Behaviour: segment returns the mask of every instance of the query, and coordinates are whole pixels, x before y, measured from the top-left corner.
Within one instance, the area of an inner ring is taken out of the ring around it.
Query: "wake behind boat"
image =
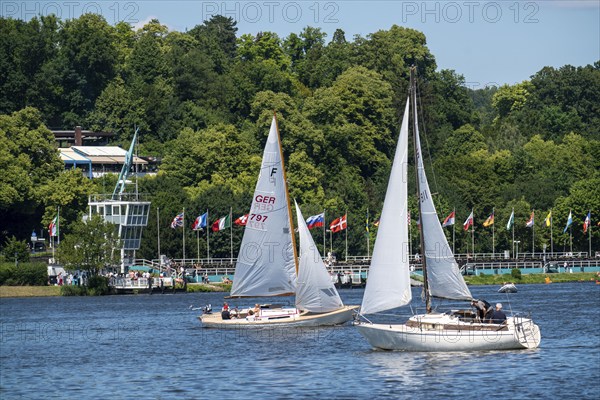
[[[230,329],[276,326],[318,326],[342,324],[353,319],[357,306],[344,306],[325,266],[307,227],[299,207],[295,204],[300,242],[300,257],[296,256],[290,207],[280,142],[276,120],[274,115],[265,148],[260,172],[239,253],[230,297],[266,297],[283,296],[295,294],[295,307],[262,306],[254,310],[244,309],[232,319],[230,312],[213,314],[205,313],[199,317],[203,327]]]
[[[471,310],[453,310],[446,313],[432,313],[431,297],[468,301],[472,300],[472,296],[460,272],[439,221],[425,173],[420,144],[417,113],[415,67],[411,71],[410,94],[406,104],[397,147],[379,225],[378,237],[374,248],[372,262],[360,312],[362,319],[355,324],[359,331],[373,347],[388,350],[394,350],[436,352],[538,348],[541,338],[540,331],[530,318],[516,315],[506,318],[498,306],[498,319],[492,319],[493,323],[480,321]],[[412,298],[408,256],[408,236],[407,215],[408,191],[407,187],[409,110],[411,103],[413,111],[413,128],[415,148],[415,163],[417,167],[417,189],[419,204],[421,247],[424,251],[423,264],[424,290],[427,314],[412,316],[405,324],[374,324],[364,316],[410,304]]]

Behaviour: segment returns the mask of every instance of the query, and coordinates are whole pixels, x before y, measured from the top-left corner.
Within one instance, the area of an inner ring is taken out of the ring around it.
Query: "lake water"
[[[223,303],[223,293],[87,297],[0,299],[0,399],[35,398],[263,398],[267,395],[276,398],[452,398],[561,398],[600,399],[600,285],[584,282],[545,285],[519,285],[519,293],[508,295],[495,293],[498,287],[486,286],[471,287],[474,297],[483,297],[491,303],[502,301],[505,309],[530,310],[542,333],[542,345],[536,350],[437,354],[374,351],[351,325],[334,328],[250,331],[223,331],[202,329],[190,305],[196,307],[211,303],[215,309]],[[340,290],[346,304],[360,304],[364,290]],[[399,318],[384,314],[379,320],[404,320],[410,310],[397,310]],[[414,288],[415,303],[419,304],[419,290]]]

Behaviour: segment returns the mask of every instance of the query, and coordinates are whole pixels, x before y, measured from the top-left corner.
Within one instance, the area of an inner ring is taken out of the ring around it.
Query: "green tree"
[[[120,257],[120,245],[115,224],[105,222],[99,215],[93,215],[91,219],[75,223],[71,234],[66,235],[62,241],[58,250],[57,257],[67,268],[88,271],[92,276],[97,275],[102,268],[117,265]]]
[[[29,248],[25,240],[18,241],[14,235],[6,240],[2,250],[5,259],[10,262],[28,262],[30,256],[29,252]]]

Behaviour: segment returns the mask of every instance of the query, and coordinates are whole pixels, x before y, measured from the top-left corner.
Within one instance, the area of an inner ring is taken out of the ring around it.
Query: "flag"
[[[198,230],[202,229],[207,226],[207,224],[208,212],[205,213],[197,217],[192,225],[192,230]]]
[[[230,216],[228,215],[226,216],[221,218],[215,221],[212,225],[212,231],[215,232],[222,230],[231,226],[230,220]]]
[[[234,221],[234,224],[240,226],[246,226],[249,214],[244,214],[246,215],[241,216]]]
[[[408,210],[407,213],[407,224],[410,225],[411,223],[411,217],[410,210]]]
[[[443,227],[451,226],[455,224],[455,211],[452,211],[444,220],[442,226]]]
[[[49,233],[49,236],[53,237],[58,236],[58,232],[57,228],[58,222],[58,214],[51,222],[49,225],[48,229]]]
[[[530,218],[526,223],[526,227],[529,228],[533,227],[534,225],[534,211],[532,211]]]
[[[366,219],[366,223],[365,227],[367,234],[369,231],[369,214],[367,209]]]
[[[495,216],[493,211],[492,214],[487,218],[483,224],[484,227],[488,227],[494,224],[494,220]]]
[[[183,226],[183,222],[184,214],[183,212],[179,214],[173,219],[173,220],[170,226],[171,226],[171,228],[175,229],[175,228]]]
[[[311,216],[310,217],[306,219],[307,226],[309,230],[318,227],[323,227],[324,223],[324,213],[322,213],[317,215]]]
[[[567,223],[563,232],[563,233],[567,233],[566,232],[572,223],[572,216],[571,209],[568,217]]]
[[[463,227],[465,231],[467,231],[471,225],[472,226],[474,223],[474,219],[473,212],[472,210],[466,221],[464,222]]]
[[[552,212],[551,210],[545,219],[544,222],[547,227],[551,226],[551,221],[552,215],[551,217]]]
[[[330,225],[330,230],[334,233],[338,232],[347,228],[347,214],[342,217],[335,219]]]
[[[507,230],[510,230],[514,223],[514,209],[513,209],[508,221],[507,226],[506,225]]]
[[[587,231],[587,230],[591,224],[591,212],[588,212],[588,214],[585,219],[584,221],[583,228],[583,232],[586,233]]]
[[[380,219],[379,218],[373,222],[373,226],[378,227],[380,222]]]

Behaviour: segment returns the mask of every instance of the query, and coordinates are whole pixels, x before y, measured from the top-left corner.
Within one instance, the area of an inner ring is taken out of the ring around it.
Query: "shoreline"
[[[487,286],[494,285],[501,286],[506,282],[511,282],[516,285],[525,284],[546,284],[546,276],[550,279],[552,284],[574,282],[588,282],[595,283],[597,279],[600,280],[595,273],[591,272],[585,273],[567,273],[535,274],[523,275],[521,279],[516,279],[509,274],[499,275],[464,276],[465,280],[469,286]],[[61,296],[60,290],[60,286],[0,286],[0,298],[50,297]],[[214,292],[220,292],[225,293],[229,291],[230,287],[225,287],[221,288],[219,283],[213,283],[209,284],[189,284],[187,293]],[[198,287],[201,285],[206,286],[206,290],[189,290],[190,287]]]

